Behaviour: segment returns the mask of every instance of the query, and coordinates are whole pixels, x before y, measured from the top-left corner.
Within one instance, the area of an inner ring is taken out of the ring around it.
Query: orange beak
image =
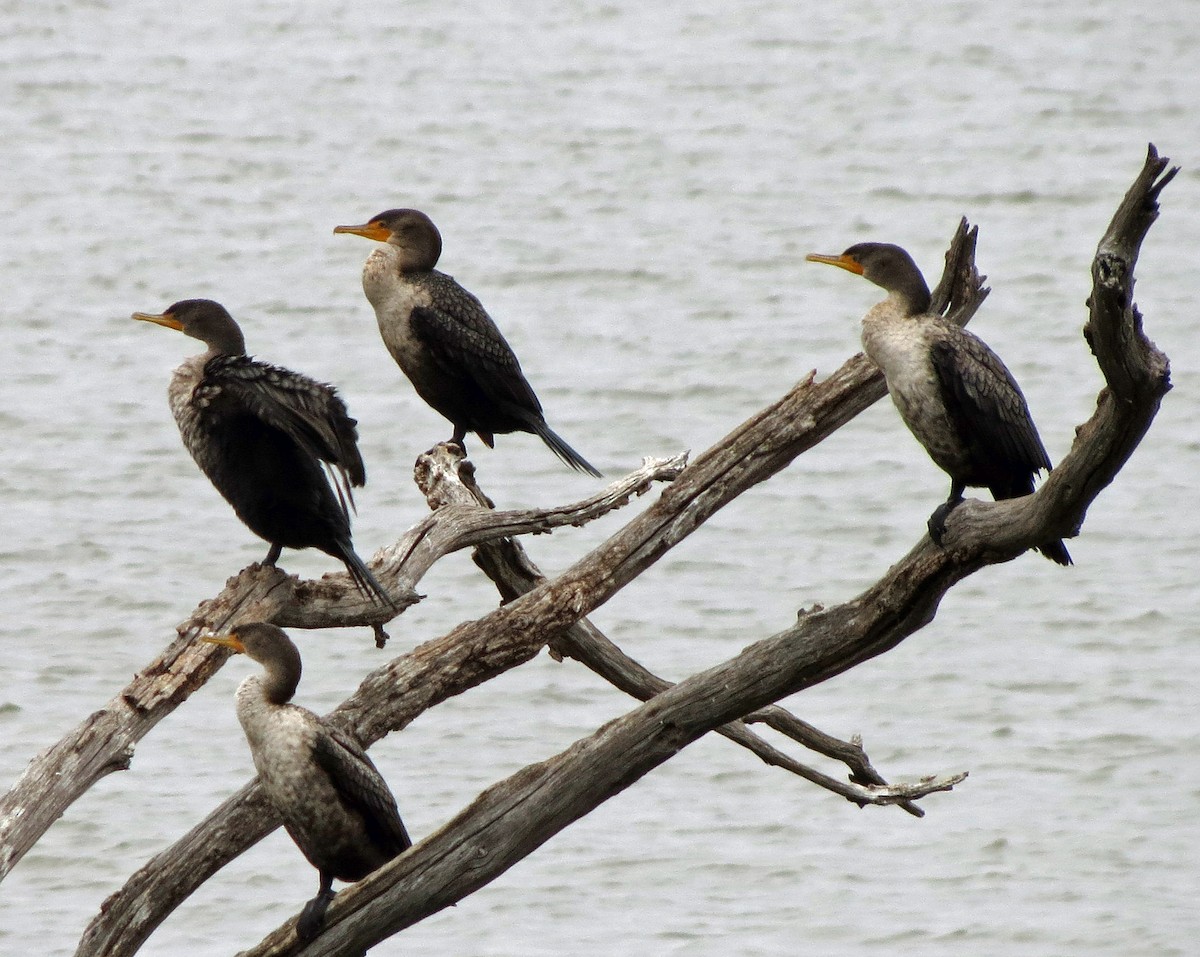
[[[152,314],[140,312],[135,312],[131,315],[133,319],[151,322],[178,331],[182,331],[183,327],[181,323],[170,313],[156,314]]]
[[[369,239],[382,242],[388,242],[393,232],[376,220],[362,225],[340,225],[335,227],[333,231],[336,234],[343,233],[357,235]]]
[[[201,641],[219,645],[229,648],[236,653],[245,653],[245,647],[235,632],[222,636],[206,636],[201,638]]]
[[[806,261],[833,265],[859,275],[863,275],[863,267],[856,259],[845,254],[835,255],[829,255],[812,253],[806,256]]]

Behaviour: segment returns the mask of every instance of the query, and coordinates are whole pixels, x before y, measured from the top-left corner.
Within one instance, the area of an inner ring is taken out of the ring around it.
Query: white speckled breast
[[[884,372],[889,393],[904,422],[931,457],[942,469],[952,473],[961,468],[966,452],[959,442],[942,398],[942,391],[930,360],[931,332],[919,318],[905,315],[896,302],[890,297],[869,310],[862,320],[862,340],[865,352]]]
[[[407,282],[398,267],[397,252],[393,247],[385,245],[373,251],[364,264],[362,282],[364,292],[375,311],[381,336],[391,355],[405,373],[411,378],[418,372],[420,355],[423,348],[411,333],[410,320],[412,309],[430,304],[429,292],[420,285]]]
[[[205,366],[211,357],[208,352],[188,358],[175,370],[168,388],[169,404],[185,446],[199,467],[211,477],[213,463],[209,460],[214,447],[206,439],[207,433],[202,415],[205,399],[204,391],[196,392],[203,379]]]
[[[168,398],[171,410],[181,430],[193,415],[191,404],[193,392],[202,379],[204,366],[208,358],[207,354],[201,354],[187,359],[175,369],[168,388]]]
[[[340,816],[340,798],[328,777],[311,759],[313,744],[320,730],[318,718],[310,711],[295,705],[270,706],[264,700],[260,676],[252,675],[240,684],[236,695],[237,715],[250,745],[255,766],[267,795],[302,852],[312,861],[321,850],[310,845],[315,835],[326,833],[330,817]]]

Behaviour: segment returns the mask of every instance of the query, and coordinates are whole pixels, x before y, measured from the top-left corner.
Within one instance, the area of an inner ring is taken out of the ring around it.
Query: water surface
[[[1199,933],[1196,590],[1196,281],[1199,34],[1191,4],[1172,0],[1135,14],[1112,0],[1017,12],[965,2],[808,9],[777,1],[740,8],[705,0],[655,12],[641,5],[327,4],[319,16],[290,3],[192,4],[182,11],[106,3],[6,4],[0,63],[4,170],[0,319],[3,541],[0,545],[0,780],[7,786],[34,756],[115,694],[170,638],[175,624],[266,548],[240,525],[183,452],[165,403],[166,381],[190,342],[127,318],[191,295],[218,298],[242,321],[252,352],[339,384],[359,422],[371,482],[360,497],[354,537],[364,555],[400,536],[426,509],[409,478],[412,459],[448,431],[416,398],[380,344],[357,277],[370,245],[330,230],[393,205],[425,208],[444,232],[443,266],[483,299],[516,348],[558,431],[609,475],[652,455],[703,449],[815,368],[825,375],[857,349],[857,322],[875,291],[845,274],[804,264],[803,255],[873,239],[903,243],[933,277],[960,215],[980,225],[979,261],[994,290],[974,325],[1014,369],[1056,461],[1093,408],[1099,377],[1080,336],[1092,251],[1151,141],[1184,167],[1144,248],[1137,294],[1151,335],[1172,357],[1175,388],[1136,457],[1095,504],[1065,572],[1033,554],[970,579],[948,596],[935,623],[890,654],[787,704],[834,735],[863,734],[876,765],[892,778],[969,769],[961,789],[926,800],[927,818],[853,806],[761,765],[724,741],[702,741],[558,837],[485,890],[371,953],[775,955],[805,953],[1185,955]],[[669,678],[685,676],[790,623],[798,607],[853,597],[914,544],[947,483],[882,402],[775,479],[733,504],[594,617],[626,650]],[[250,762],[230,698],[249,666],[235,662],[139,745],[131,770],[102,780],[28,855],[0,890],[0,952],[68,954],[106,895],[249,778]],[[442,706],[372,749],[417,837],[431,832],[494,780],[555,752],[631,706],[580,668],[545,658]],[[313,894],[317,876],[279,833],[218,874],[148,942],[144,954],[224,955],[253,943]],[[505,507],[569,501],[594,488],[525,435],[475,454],[484,488]],[[421,586],[429,597],[393,627],[396,654],[494,606],[495,596],[462,555],[443,561]],[[299,701],[321,712],[336,706],[383,658],[364,633],[301,635],[307,670]],[[544,569],[561,568],[620,525],[620,517],[529,543]],[[285,567],[312,576],[334,568],[325,556],[289,553]]]

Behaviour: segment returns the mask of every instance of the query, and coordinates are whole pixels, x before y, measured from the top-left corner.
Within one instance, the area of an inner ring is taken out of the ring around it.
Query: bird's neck
[[[887,297],[872,307],[863,319],[864,325],[918,320],[922,317],[928,315],[931,302],[930,294],[922,282],[919,288],[889,290]]]
[[[870,308],[864,317],[863,322],[864,326],[868,325],[891,324],[902,323],[916,319],[925,314],[925,310],[915,309],[913,301],[908,294],[902,291],[892,290],[887,297]]]
[[[387,243],[383,246],[383,251],[392,269],[402,275],[428,273],[436,267],[438,257],[431,257],[426,251]]]
[[[912,313],[909,299],[900,293],[892,291],[887,298],[873,306],[863,317],[861,327],[861,338],[865,353],[886,372],[904,362],[903,357],[923,355],[924,339],[922,317],[927,316],[924,312]]]
[[[263,674],[251,676],[244,681],[239,691],[239,698],[257,698],[262,704],[276,706],[288,703],[294,695],[300,679],[299,669],[286,666],[279,662],[272,662],[266,666]]]
[[[204,353],[197,357],[201,366],[205,366],[210,361],[217,358],[232,356],[245,355],[244,350],[240,352],[231,351],[224,347],[210,346]]]
[[[920,316],[929,312],[932,300],[930,292],[923,278],[916,272],[899,287],[889,290],[888,301],[892,303],[895,310],[906,316]]]
[[[239,328],[234,326],[216,334],[205,340],[205,344],[209,346],[205,358],[211,358],[218,355],[230,355],[237,356],[246,354],[246,350],[244,336]]]

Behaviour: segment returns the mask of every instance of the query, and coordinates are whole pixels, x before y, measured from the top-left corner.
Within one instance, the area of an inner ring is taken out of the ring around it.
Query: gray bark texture
[[[504,603],[494,611],[390,661],[372,673],[328,719],[369,744],[446,699],[531,659],[544,647],[581,663],[643,703],[566,750],[489,787],[472,804],[389,864],[336,896],[319,937],[302,944],[291,920],[246,953],[257,955],[354,955],[484,886],[557,833],[709,731],[715,731],[769,763],[862,804],[895,804],[918,815],[917,798],[955,786],[965,774],[888,786],[857,743],[833,739],[773,704],[890,649],[932,619],[951,586],[984,566],[1010,560],[1043,541],[1076,535],[1089,506],[1136,448],[1170,387],[1168,359],[1146,338],[1132,296],[1134,267],[1145,235],[1158,214],[1158,195],[1176,173],[1153,146],[1097,249],[1085,336],[1106,380],[1092,417],[1078,428],[1072,449],[1033,496],[1002,502],[967,501],[950,515],[941,547],[924,537],[873,586],[837,608],[802,611],[793,626],[751,645],[730,660],[672,685],[633,662],[585,618],[733,498],[779,471],[885,394],[881,374],[864,356],[855,356],[823,382],[811,375],[685,467],[684,458],[650,462],[586,501],[558,509],[504,513],[493,510],[456,446],[439,446],[418,459],[416,478],[433,513],[371,561],[374,572],[404,606],[416,602],[416,584],[438,557],[473,546],[477,564],[496,584]],[[0,805],[0,880],[70,803],[103,775],[126,767],[135,744],[219,668],[227,652],[195,639],[257,618],[289,627],[370,626],[383,642],[381,611],[359,597],[344,573],[302,583],[275,569],[251,565],[179,627],[179,637],[108,704],[34,761]],[[105,902],[81,939],[77,955],[130,955],[202,881],[278,826],[274,815],[251,781],[173,845],[151,859]],[[590,521],[646,492],[656,482],[668,482],[659,497],[618,532],[551,581],[541,577],[514,536]],[[933,305],[964,324],[988,293],[974,265],[975,232],[963,222],[954,236]],[[803,747],[846,763],[850,782],[834,780],[760,739],[749,726],[763,722]]]

